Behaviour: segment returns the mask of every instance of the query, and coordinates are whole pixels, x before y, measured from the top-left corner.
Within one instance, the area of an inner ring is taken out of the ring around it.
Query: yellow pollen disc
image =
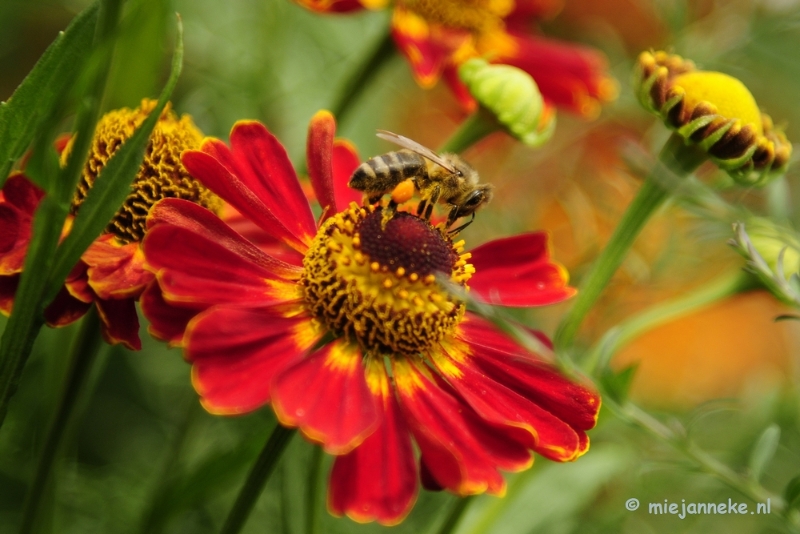
[[[140,241],[145,234],[145,220],[150,207],[159,200],[170,197],[190,200],[216,212],[223,206],[221,200],[189,175],[179,157],[184,150],[199,148],[203,136],[187,114],[179,118],[167,107],[157,122],[147,146],[143,162],[133,182],[132,191],[105,230],[114,234],[123,242]],[[86,165],[83,170],[81,181],[75,193],[70,212],[77,213],[87,194],[109,159],[132,134],[157,104],[152,100],[143,100],[139,108],[133,110],[124,108],[107,113],[98,122]],[[72,140],[61,154],[61,164],[65,165],[72,148]]]
[[[763,134],[761,113],[753,96],[743,83],[734,77],[719,72],[695,71],[679,75],[673,80],[673,86],[680,87],[685,90],[685,103],[691,109],[701,102],[706,101],[716,106],[718,114],[729,119],[739,119],[743,125],[750,124],[759,135]]]
[[[466,30],[475,35],[483,35],[504,27],[503,19],[514,10],[514,0],[406,0],[403,5],[427,21],[451,28]]]
[[[320,229],[304,259],[304,272],[300,282],[307,308],[314,317],[335,333],[359,344],[365,354],[413,355],[425,352],[453,331],[464,315],[465,304],[436,283],[436,272],[464,288],[471,275],[472,265],[458,265],[460,258],[448,237],[422,219],[404,212],[396,213],[384,229],[381,224],[382,212],[373,208],[363,210],[352,203],[350,208],[329,218]],[[355,250],[356,236],[360,242],[361,250]]]

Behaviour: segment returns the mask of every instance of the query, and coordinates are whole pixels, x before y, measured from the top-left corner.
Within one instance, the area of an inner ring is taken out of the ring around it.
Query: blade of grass
[[[4,422],[10,400],[14,394],[35,340],[41,327],[44,323],[43,312],[49,301],[44,298],[47,286],[43,281],[47,280],[54,262],[53,258],[68,211],[69,202],[80,175],[99,114],[100,102],[104,89],[113,48],[110,43],[118,21],[120,0],[104,0],[99,7],[94,37],[94,52],[96,61],[89,63],[94,67],[90,76],[89,90],[81,102],[76,121],[76,138],[72,153],[85,156],[71,158],[64,169],[57,173],[53,171],[57,178],[50,193],[44,197],[34,217],[32,237],[26,256],[24,267],[15,297],[14,307],[0,342],[0,428]]]
[[[33,140],[36,134],[49,119],[66,92],[73,86],[90,52],[98,14],[98,2],[86,9],[74,19],[67,29],[59,35],[42,56],[8,101],[0,104],[0,188],[4,184],[12,165],[22,156]],[[39,183],[46,191],[49,184]]]
[[[88,193],[73,223],[70,233],[58,248],[47,286],[46,299],[50,300],[55,297],[68,274],[84,252],[98,235],[102,232],[130,192],[130,186],[140,167],[150,136],[176,85],[182,68],[183,54],[182,23],[178,16],[176,45],[170,76],[161,94],[157,105],[131,137],[116,151],[102,170],[98,178]]]

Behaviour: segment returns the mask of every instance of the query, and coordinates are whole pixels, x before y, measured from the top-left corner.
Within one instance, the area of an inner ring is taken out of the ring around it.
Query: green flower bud
[[[539,146],[550,138],[555,128],[555,114],[546,108],[541,95],[536,84],[530,75],[518,68],[507,65],[493,65],[482,59],[474,58],[462,64],[459,69],[459,76],[483,109],[491,113],[508,132],[528,146]]]

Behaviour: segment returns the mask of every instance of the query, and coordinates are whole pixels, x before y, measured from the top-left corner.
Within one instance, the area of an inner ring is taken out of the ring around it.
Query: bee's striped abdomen
[[[354,172],[348,184],[351,188],[369,193],[382,193],[390,191],[397,185],[406,179],[418,176],[426,166],[424,159],[419,155],[410,151],[402,150],[374,157],[361,164]]]

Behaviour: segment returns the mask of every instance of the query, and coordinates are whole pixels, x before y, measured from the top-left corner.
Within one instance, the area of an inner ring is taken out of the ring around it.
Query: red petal
[[[135,299],[129,299],[110,300],[96,299],[96,304],[102,324],[102,333],[105,340],[110,344],[122,344],[132,350],[141,350],[141,342],[138,335],[139,329],[139,323],[135,305]]]
[[[359,191],[349,188],[347,185],[353,173],[361,162],[359,155],[354,145],[348,141],[343,139],[335,139],[333,146],[333,184],[337,211],[341,211],[345,209],[353,202],[360,204],[362,200],[363,194]]]
[[[416,467],[410,434],[401,414],[381,361],[373,373],[373,365],[368,370],[370,383],[380,382],[380,388],[372,388],[381,423],[378,428],[350,453],[336,458],[330,477],[329,508],[333,514],[347,516],[360,523],[375,521],[388,526],[399,524],[412,508],[417,494],[417,482]]]
[[[459,337],[469,344],[474,363],[489,379],[501,384],[541,407],[568,424],[575,430],[587,430],[595,426],[601,398],[595,393],[566,379],[553,367],[543,362],[534,359],[533,355],[525,355],[520,348],[520,355],[508,354],[508,341],[495,342],[505,336],[497,332],[491,336],[486,336],[487,328],[480,319],[471,317],[459,325]]]
[[[575,459],[581,450],[581,439],[576,431],[566,423],[534,403],[488,377],[476,367],[466,352],[461,351],[451,345],[445,353],[431,355],[436,367],[460,395],[484,420],[512,431],[510,436],[529,448],[555,461],[567,461]]]
[[[335,119],[330,112],[324,110],[316,113],[310,122],[306,147],[308,172],[315,195],[324,212],[319,221],[323,221],[337,211],[333,185],[332,162],[333,143],[336,127]]]
[[[2,192],[6,202],[14,206],[24,213],[32,215],[44,195],[43,191],[35,185],[24,175],[20,173],[16,173],[9,176],[3,187]]]
[[[276,308],[242,309],[218,306],[205,311],[190,323],[185,336],[185,351],[187,359],[193,363],[192,373],[194,387],[201,396],[203,405],[210,412],[216,414],[234,414],[252,411],[269,402],[271,395],[270,384],[274,375],[298,359],[316,343],[318,336],[307,317],[287,317]]]
[[[274,277],[296,280],[302,271],[302,255],[298,263],[287,263],[265,254],[217,216],[205,208],[189,201],[178,199],[165,199],[155,204],[150,212],[147,223],[148,229],[161,224],[169,224],[183,228],[217,243],[245,258],[274,273]]]
[[[18,210],[4,204],[0,204],[0,254],[8,253],[17,243],[19,236],[22,231],[20,218]]]
[[[614,98],[616,94],[616,85],[607,73],[607,61],[599,51],[575,44],[537,37],[527,34],[511,32],[518,47],[514,56],[496,58],[497,62],[515,66],[529,73],[535,80],[544,99],[560,107],[590,118],[596,116],[600,110],[600,103]]]
[[[358,0],[294,0],[300,5],[310,10],[325,13],[343,13],[362,10],[366,7]]]
[[[170,304],[164,299],[158,283],[153,281],[144,291],[138,300],[143,314],[150,323],[147,331],[155,338],[167,341],[172,346],[180,346],[186,329],[191,319],[207,308],[202,305],[191,306],[187,304]]]
[[[476,271],[469,283],[472,290],[484,301],[497,305],[523,307],[550,304],[562,301],[574,295],[577,291],[567,285],[568,274],[562,266],[550,260],[546,233],[537,232],[491,241],[471,251],[472,257],[469,261],[474,266]]]
[[[473,112],[477,107],[477,101],[473,98],[466,85],[461,80],[458,74],[458,68],[456,65],[450,64],[443,70],[443,78],[451,90],[458,101],[464,109],[469,112]]]
[[[249,219],[245,217],[228,204],[225,204],[220,217],[232,230],[260,249],[269,256],[287,265],[291,268],[302,265],[303,255],[272,235],[267,233]],[[296,278],[296,275],[290,277]]]
[[[0,276],[0,313],[1,313],[7,316],[11,313],[13,307],[13,303],[20,276],[18,273],[14,275],[6,276]]]
[[[405,56],[411,66],[415,79],[421,87],[430,88],[437,82],[446,63],[448,62],[451,50],[443,47],[432,38],[432,29],[425,20],[408,10],[399,7],[395,7],[392,20],[392,36],[399,51]]]
[[[297,362],[277,375],[273,381],[273,407],[281,423],[288,426],[298,426],[308,439],[322,444],[327,453],[339,455],[349,452],[373,432],[379,423],[379,414],[375,399],[367,384],[361,353],[358,349],[343,342],[332,342],[311,356]]]
[[[485,423],[470,407],[459,400],[445,383],[408,361],[395,361],[393,368],[401,407],[421,451],[423,460],[432,475],[441,486],[461,495],[477,494],[486,491],[493,494],[502,495],[505,491],[505,482],[498,469],[515,471],[530,467],[532,459],[524,445],[510,439],[498,428]]]
[[[81,258],[89,267],[87,273],[90,286],[101,299],[135,298],[142,292],[144,288],[153,278],[153,273],[144,269],[144,256],[137,243],[120,244],[112,234],[104,234],[93,242]]]
[[[61,327],[72,323],[81,318],[87,312],[91,305],[91,302],[87,303],[72,297],[63,285],[51,304],[45,309],[44,314],[45,321],[48,326],[55,327]]]
[[[231,149],[237,164],[236,169],[238,176],[251,191],[256,194],[286,227],[301,240],[310,241],[316,233],[316,225],[310,207],[286,152],[283,146],[267,129],[263,124],[255,121],[239,121],[234,126],[230,135]]]
[[[148,266],[157,272],[157,276],[163,290],[171,301],[215,303],[248,302],[265,305],[277,300],[287,300],[296,293],[296,282],[283,280],[271,269],[275,262],[254,246],[241,239],[236,246],[214,240],[214,234],[202,235],[177,226],[164,224],[155,226],[147,232],[143,245]]]
[[[266,204],[267,200],[257,197],[234,172],[225,167],[221,161],[204,152],[188,150],[182,153],[181,161],[193,177],[197,179],[221,198],[232,205],[240,212],[262,228],[266,232],[279,238],[295,249],[304,252],[308,246],[308,237],[304,235],[298,236],[292,233]],[[216,144],[228,149],[221,142],[205,141],[202,147],[204,151],[212,151],[211,147]]]

